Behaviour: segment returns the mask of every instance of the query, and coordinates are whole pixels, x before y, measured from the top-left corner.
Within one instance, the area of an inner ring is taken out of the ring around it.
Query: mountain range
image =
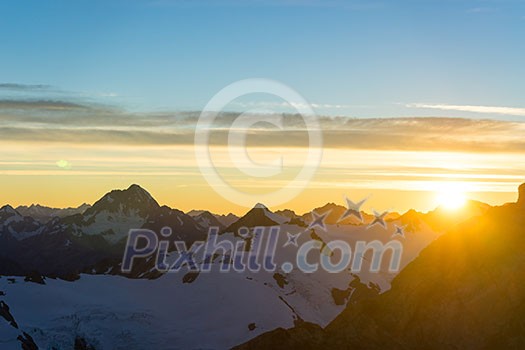
[[[352,297],[342,313],[325,327],[310,323],[303,323],[289,329],[279,328],[255,338],[235,349],[288,349],[292,348],[311,349],[328,348],[355,349],[525,349],[525,323],[523,317],[525,310],[525,285],[522,280],[525,263],[525,183],[519,187],[518,202],[487,209],[482,215],[471,218],[455,226],[427,247],[395,277],[389,290],[381,294],[364,291]]]
[[[303,227],[308,226],[312,219],[311,212],[299,215],[290,210],[281,211],[274,213],[260,203],[240,218],[232,214],[218,215],[203,210],[186,212],[160,205],[147,191],[137,185],[131,185],[127,190],[112,190],[92,205],[84,204],[77,208],[58,209],[44,207],[36,204],[29,206],[21,206],[15,209],[8,205],[0,208],[0,257],[5,263],[0,266],[0,274],[13,274],[22,275],[36,272],[46,275],[70,278],[82,272],[112,269],[116,273],[128,232],[131,228],[148,228],[158,233],[162,227],[169,226],[175,234],[172,239],[182,240],[188,243],[204,239],[209,227],[216,226],[223,232],[237,232],[240,227],[270,226],[288,224]],[[455,216],[438,209],[426,214],[410,211],[403,215],[392,213],[387,216],[387,220],[401,219],[411,225],[421,219],[434,226],[437,232],[469,215],[477,215],[489,207],[481,203],[471,202],[465,212]],[[337,222],[347,208],[331,203],[312,210],[319,214],[328,213],[325,222],[330,225],[361,225],[372,220],[372,215],[362,212],[363,222],[352,216]],[[129,276],[135,277],[144,273],[144,271],[136,271]]]
[[[0,298],[4,309],[0,313],[7,322],[0,330],[0,342],[8,348],[30,347],[32,343],[45,348],[73,348],[78,342],[94,348],[174,348],[210,348],[225,349],[254,339],[242,346],[257,347],[261,344],[290,344],[279,337],[295,339],[295,333],[302,334],[300,342],[310,339],[312,346],[319,345],[333,324],[346,324],[342,319],[349,309],[376,299],[396,289],[396,273],[391,273],[382,267],[379,273],[343,271],[335,274],[320,270],[308,275],[298,270],[267,272],[220,273],[219,266],[230,259],[226,253],[215,257],[212,272],[207,274],[184,271],[179,274],[163,273],[154,269],[154,258],[139,259],[130,273],[122,273],[120,267],[128,230],[132,228],[148,228],[158,233],[162,227],[169,226],[175,234],[169,239],[183,240],[189,244],[204,239],[210,226],[219,226],[221,239],[237,242],[247,239],[237,235],[239,228],[280,226],[282,232],[298,235],[298,245],[314,239],[325,243],[335,239],[343,240],[352,246],[359,240],[392,241],[393,225],[405,227],[404,248],[401,267],[411,266],[448,231],[469,219],[475,221],[496,209],[479,202],[471,202],[459,213],[455,214],[439,208],[429,213],[420,213],[412,210],[401,215],[394,213],[387,217],[387,229],[380,226],[367,227],[374,217],[362,211],[363,222],[352,219],[345,222],[337,220],[347,208],[331,203],[312,210],[318,214],[327,213],[326,230],[309,226],[313,218],[312,213],[298,214],[290,210],[273,212],[262,204],[257,204],[242,217],[217,215],[204,210],[185,212],[160,205],[146,190],[135,184],[127,189],[110,191],[91,206],[86,205],[69,215],[53,215],[49,218],[26,216],[8,205],[0,208],[0,276]],[[296,249],[287,244],[287,235],[279,236],[276,265],[295,259]],[[225,314],[231,315],[229,322],[222,322]],[[176,252],[170,252],[169,259],[177,258]],[[34,205],[41,212],[50,212]]]
[[[42,223],[45,223],[54,217],[58,217],[62,218],[76,214],[81,214],[91,207],[89,204],[84,203],[78,207],[63,208],[53,208],[42,206],[38,204],[33,204],[29,206],[19,206],[14,209],[20,214],[20,215],[30,217]]]

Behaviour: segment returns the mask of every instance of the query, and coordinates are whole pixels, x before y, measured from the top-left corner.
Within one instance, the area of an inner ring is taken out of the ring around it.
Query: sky
[[[525,180],[524,104],[525,78],[525,1],[515,0],[372,1],[260,0],[47,1],[21,1],[0,1],[0,51],[0,202],[15,205],[37,203],[53,206],[72,206],[94,201],[109,190],[139,183],[163,203],[185,210],[204,208],[218,212],[243,211],[242,207],[218,195],[203,178],[194,155],[193,137],[199,113],[222,88],[240,79],[261,78],[277,80],[297,91],[319,116],[323,137],[323,158],[313,179],[299,196],[277,206],[304,211],[327,202],[343,203],[344,196],[370,197],[369,206],[402,211],[411,208],[428,210],[435,206],[434,193],[444,181],[458,183],[470,197],[495,204],[515,199],[515,187]],[[239,174],[223,148],[236,113],[227,114],[217,123],[212,148],[219,171],[234,186],[255,193],[281,187],[299,167],[308,142],[302,122],[288,117],[286,132],[264,126],[253,129],[248,140],[253,158],[265,159],[282,153],[289,172],[263,181]],[[274,99],[256,95],[231,102],[227,111],[240,112],[253,107],[294,113],[293,106],[283,107]]]

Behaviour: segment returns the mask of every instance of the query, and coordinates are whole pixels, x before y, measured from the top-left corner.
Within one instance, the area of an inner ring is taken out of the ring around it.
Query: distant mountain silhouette
[[[81,272],[119,274],[121,270],[119,266],[129,230],[135,228],[144,228],[152,230],[158,234],[164,226],[172,228],[171,240],[183,240],[188,244],[205,239],[209,226],[218,226],[222,233],[229,232],[236,234],[241,227],[292,225],[304,229],[311,220],[312,215],[308,213],[301,216],[290,210],[283,210],[275,213],[262,204],[258,204],[240,218],[232,214],[226,216],[213,214],[207,211],[192,211],[187,214],[179,210],[160,205],[146,190],[137,185],[132,185],[124,190],[114,190],[109,192],[91,206],[85,205],[78,208],[55,209],[34,205],[27,207],[20,207],[22,212],[30,215],[25,215],[8,205],[0,209],[0,259],[6,263],[0,265],[0,274],[23,275],[33,271],[50,276],[73,276]],[[420,223],[425,222],[437,230],[445,230],[467,218],[485,212],[489,207],[481,203],[471,202],[460,216],[438,209],[426,214],[410,211],[397,219],[415,231]],[[331,203],[313,210],[320,214],[330,211],[326,221],[327,225],[339,225],[343,224],[361,225],[354,216],[338,222],[346,208]],[[153,261],[137,261],[130,277],[158,277],[158,273],[153,273]],[[370,221],[373,217],[363,212],[363,219]],[[49,219],[41,220],[48,215],[52,215]],[[391,221],[398,215],[392,214]],[[71,211],[73,215],[65,215]]]
[[[148,192],[138,185],[134,184],[125,190],[114,190],[106,194],[84,213],[87,216],[94,216],[101,212],[105,211],[111,213],[121,213],[128,214],[132,211],[136,211],[139,215],[144,216],[150,212],[161,207],[157,202]]]
[[[239,219],[239,217],[231,213],[230,213],[226,215],[215,214],[210,212],[206,210],[192,210],[187,213],[187,214],[192,217],[197,219],[195,220],[201,222],[201,220],[203,214],[205,218],[209,214],[211,214],[219,223],[222,228],[226,227],[232,224]],[[208,217],[208,218],[213,222],[215,221]]]
[[[219,215],[215,214],[214,216],[223,224],[221,225],[227,226],[231,225],[239,219],[239,217],[231,213],[230,213],[226,215]]]
[[[264,204],[258,203],[249,211],[235,222],[227,227],[223,232],[227,232],[238,233],[239,228],[243,227],[254,228],[252,227],[263,226],[263,227],[270,226],[276,226],[285,223],[291,220],[286,217],[278,215],[270,211]]]
[[[307,225],[301,216],[300,216],[293,211],[288,209],[284,209],[286,210],[280,210],[275,212],[275,214],[289,219],[288,224],[293,225],[295,225],[303,227],[307,227]]]
[[[9,237],[13,239],[21,239],[40,234],[44,229],[41,223],[34,219],[30,217],[26,217],[22,216],[19,212],[12,207],[8,205],[0,208],[0,232],[6,232]]]
[[[525,206],[525,183],[521,185],[520,184],[518,191],[519,191],[519,195],[517,203],[520,206]]]
[[[198,214],[190,215],[200,226],[206,229],[210,227],[218,227],[220,231],[221,230],[225,228],[225,225],[214,215],[208,211],[199,211],[199,213]]]
[[[299,216],[294,211],[289,209],[284,209],[286,210],[281,210],[275,211],[275,214],[285,217],[289,218],[290,219],[298,218]]]
[[[483,214],[453,227],[429,246],[394,279],[390,290],[380,295],[349,303],[344,311],[324,329],[315,325],[301,324],[289,330],[279,329],[262,335],[236,348],[239,349],[287,349],[291,348],[312,349],[326,348],[353,349],[525,349],[525,284],[522,280],[525,263],[523,252],[525,248],[525,184],[519,187],[519,198],[517,202],[499,207],[489,208],[474,202],[467,206],[467,210],[480,209]],[[411,211],[404,215],[403,220],[415,220],[425,216]],[[443,214],[439,209],[429,215],[436,221]]]
[[[86,271],[119,273],[118,264],[121,260],[129,230],[133,228],[148,228],[158,233],[163,226],[171,227],[173,234],[171,239],[183,240],[190,244],[194,241],[203,239],[206,233],[205,229],[182,211],[159,205],[147,191],[137,185],[131,185],[128,189],[111,191],[82,213],[64,217],[55,217],[43,224],[31,217],[23,216],[10,206],[5,206],[0,209],[0,258],[11,263],[0,266],[0,274],[14,274],[23,275],[34,270],[49,276],[70,276]],[[145,271],[134,271],[136,277]]]
[[[470,200],[461,208],[459,208],[452,211],[441,207],[427,213],[421,213],[411,209],[399,217],[399,219],[405,226],[406,224],[409,231],[414,231],[418,229],[421,222],[427,223],[433,230],[441,232],[448,231],[456,225],[472,217],[477,217],[486,213],[491,208],[490,205],[478,201]]]
[[[24,216],[31,217],[37,220],[42,223],[46,223],[54,217],[62,217],[70,216],[76,214],[81,214],[91,207],[89,204],[84,203],[80,206],[75,208],[52,208],[44,206],[37,204],[33,204],[29,206],[20,206],[16,208],[17,212]]]
[[[317,214],[323,214],[329,212],[329,213],[325,220],[325,224],[336,225],[338,224],[343,225],[362,225],[367,223],[373,220],[374,216],[370,214],[363,211],[360,212],[363,220],[362,222],[356,217],[351,215],[341,220],[343,214],[347,211],[346,207],[333,203],[328,203],[323,206],[313,209]],[[312,221],[312,216],[310,212],[309,212],[302,215],[301,218],[304,222],[309,223]],[[388,213],[386,217],[387,220],[393,220],[399,217],[398,213],[392,212],[394,213]]]

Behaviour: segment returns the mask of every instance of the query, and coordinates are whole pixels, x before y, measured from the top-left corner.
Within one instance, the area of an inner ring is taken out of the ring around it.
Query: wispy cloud
[[[311,103],[307,104],[299,102],[273,102],[269,101],[249,102],[243,102],[237,101],[237,102],[230,103],[234,106],[244,108],[259,108],[280,109],[299,108],[312,107],[316,109],[348,109],[358,107],[365,107],[361,106],[342,104]]]
[[[33,109],[28,113],[9,114],[0,110],[0,141],[14,143],[74,144],[140,146],[171,145],[193,145],[195,128],[200,112],[156,114],[127,113],[121,110],[48,110],[45,114]],[[525,123],[485,120],[475,120],[456,118],[390,118],[362,119],[342,117],[320,117],[319,122],[324,136],[324,147],[344,149],[403,150],[458,151],[481,152],[525,152],[525,142],[521,136],[525,130]],[[247,140],[250,147],[308,147],[308,133],[300,116],[296,115],[284,115],[283,130],[263,124],[248,130]],[[211,130],[210,145],[222,146],[227,144],[229,135],[241,131],[230,128],[239,113],[222,113]]]
[[[68,110],[72,110],[85,109],[89,107],[80,104],[62,101],[44,100],[0,100],[0,110]]]
[[[466,105],[435,104],[415,103],[412,103],[404,105],[409,108],[430,109],[434,109],[452,111],[470,112],[474,113],[493,114],[512,116],[525,116],[525,108],[497,106]]]
[[[200,111],[153,113],[130,112],[120,108],[84,102],[72,102],[65,100],[44,100],[10,99],[0,101],[0,142],[29,144],[40,143],[47,144],[120,145],[124,146],[193,145],[194,134]],[[319,121],[323,134],[325,148],[384,150],[464,151],[473,152],[525,152],[525,142],[521,136],[525,131],[525,123],[493,120],[474,120],[463,118],[356,118],[320,116]],[[308,147],[308,133],[301,116],[294,114],[284,114],[282,130],[261,122],[248,131],[248,145],[258,147]],[[406,106],[412,108],[424,108],[494,114],[525,116],[525,108],[412,103]],[[222,112],[215,121],[211,131],[210,144],[219,146],[227,144],[229,133],[242,132],[231,127],[241,112]],[[313,104],[314,108],[345,108],[345,105]],[[245,105],[245,107],[265,107],[258,103]]]
[[[53,103],[60,104],[82,105],[90,101],[105,100],[121,96],[117,92],[109,91],[94,91],[89,92],[83,91],[75,91],[65,90],[58,87],[46,84],[28,84],[0,82],[0,103],[4,104],[3,108],[7,102],[12,102],[18,104],[20,108],[23,108],[22,104],[26,102],[28,106],[36,106],[41,102],[47,104],[49,108]]]
[[[50,85],[36,84],[28,84],[8,83],[0,83],[0,89],[4,90],[19,91],[37,91],[48,90],[52,88]]]

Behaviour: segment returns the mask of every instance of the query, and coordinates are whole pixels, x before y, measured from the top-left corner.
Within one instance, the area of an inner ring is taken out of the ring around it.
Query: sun
[[[465,205],[467,198],[464,188],[461,184],[453,183],[445,183],[440,185],[438,189],[436,189],[436,200],[439,206],[449,210],[455,210],[459,209]]]

